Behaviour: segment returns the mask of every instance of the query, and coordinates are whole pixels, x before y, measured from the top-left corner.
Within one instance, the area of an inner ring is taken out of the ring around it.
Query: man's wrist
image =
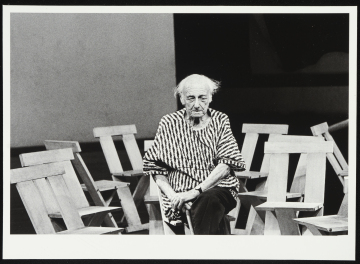
[[[203,192],[201,186],[196,186],[194,189],[199,192],[200,195],[202,192]]]

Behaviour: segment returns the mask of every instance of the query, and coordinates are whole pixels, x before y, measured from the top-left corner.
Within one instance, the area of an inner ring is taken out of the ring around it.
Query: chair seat
[[[114,181],[108,180],[98,180],[100,181],[95,181],[95,188],[100,191],[115,190],[113,189],[121,188],[125,187],[129,185],[129,183],[125,182]],[[88,191],[87,186],[86,188],[85,184],[81,184],[81,186],[84,191]]]
[[[79,208],[78,211],[81,217],[91,215],[97,213],[105,212],[109,212],[116,211],[121,209],[121,207],[115,207],[97,206],[88,206],[90,207]],[[62,218],[60,211],[55,213],[53,213],[49,214],[49,217],[54,218]]]
[[[104,227],[85,227],[83,228],[82,228],[74,230],[67,230],[56,233],[59,234],[88,234],[92,235],[107,234],[112,234],[120,233],[124,231],[124,228],[120,228]]]
[[[313,203],[293,202],[266,202],[262,204],[255,207],[256,210],[275,211],[275,209],[290,209],[300,211],[315,211],[323,207],[323,203]]]
[[[144,174],[145,173],[141,170],[127,170],[129,171],[118,172],[111,174],[114,176],[143,176]]]
[[[329,232],[347,231],[348,229],[348,218],[343,216],[335,215],[331,215],[327,216],[312,217],[302,218],[298,218],[292,219],[295,221],[306,226],[309,225],[313,226],[321,230]]]
[[[246,192],[240,193],[238,195],[239,198],[252,197],[256,197],[262,199],[267,199],[267,191],[254,191],[250,192]],[[294,198],[299,198],[303,195],[300,193],[293,193],[287,192],[286,197],[287,199]]]
[[[253,171],[243,171],[241,172],[235,172],[235,176],[239,178],[247,179],[251,179],[258,178],[267,177],[268,175],[268,173]]]
[[[144,198],[144,202],[147,204],[157,204],[159,203],[159,199],[158,196],[145,196]]]

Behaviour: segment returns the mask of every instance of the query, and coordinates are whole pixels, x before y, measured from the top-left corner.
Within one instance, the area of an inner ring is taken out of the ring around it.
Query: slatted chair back
[[[297,216],[297,210],[305,204],[300,202],[292,203],[286,202],[287,185],[288,177],[289,154],[297,153],[306,154],[305,184],[304,189],[304,202],[316,205],[316,211],[311,213],[311,216],[319,216],[323,215],[323,209],[322,205],[324,201],[325,179],[326,153],[333,152],[333,147],[332,142],[266,142],[264,152],[270,154],[270,167],[268,179],[268,185],[267,202],[256,207],[259,210],[267,210],[265,216],[265,224],[264,235],[297,234],[301,234],[298,228],[291,219]],[[272,212],[275,208],[276,215]]]
[[[49,213],[45,201],[49,199],[56,201],[68,230],[74,230],[85,227],[78,212],[74,205],[72,204],[72,200],[66,181],[63,176],[65,172],[63,165],[61,162],[47,164],[35,165],[30,167],[15,169],[11,170],[11,175],[10,180],[11,184],[16,184],[16,187],[24,204],[31,221],[37,234],[55,234],[56,232],[49,216]]]
[[[81,208],[88,207],[89,204],[83,191],[80,184],[71,162],[74,158],[73,152],[71,148],[66,148],[68,149],[64,149],[41,151],[37,152],[20,154],[20,159],[22,167],[27,167],[44,164],[57,162],[61,163],[65,170],[65,173],[63,177],[69,190],[71,196],[76,208]],[[46,199],[45,202],[49,208],[50,212],[59,212],[58,208],[55,202],[50,199]]]
[[[288,175],[289,154],[296,153],[302,153],[306,154],[306,177],[304,189],[304,203],[324,203],[325,183],[326,154],[333,151],[333,142],[310,142],[306,143],[302,142],[265,142],[265,153],[271,154],[270,161],[270,167],[268,181],[268,193],[267,202],[286,202],[286,194]]]
[[[105,127],[98,127],[94,128],[93,132],[95,138],[99,138],[101,146],[103,151],[111,174],[121,173],[124,171],[122,166],[117,152],[115,146],[113,138],[117,136],[121,136],[127,152],[131,164],[134,171],[142,172],[143,166],[141,153],[138,146],[135,138],[135,134],[137,133],[136,127],[133,123],[132,125],[125,125]]]
[[[71,162],[81,178],[90,194],[91,197],[96,205],[101,206],[107,205],[101,194],[99,189],[97,188],[92,176],[80,154],[81,150],[79,142],[75,141],[67,141],[49,140],[45,140],[44,143],[47,150],[55,150],[60,149],[71,148],[73,152],[74,158]]]
[[[272,142],[272,138],[277,135],[283,135],[288,133],[289,125],[279,124],[252,124],[244,123],[242,129],[242,133],[245,133],[245,136],[241,151],[243,157],[246,164],[246,170],[250,170],[259,136],[261,134],[268,134],[268,141]],[[268,172],[269,166],[269,155],[265,154],[262,161],[260,172]]]
[[[290,193],[300,193],[304,196],[305,186],[305,182],[307,158],[307,153],[301,153],[298,162],[292,183],[290,189]],[[320,137],[310,136],[287,135],[274,135],[272,139],[273,142],[285,142],[294,143],[299,142],[303,143],[320,142],[324,142],[324,139]]]
[[[327,122],[325,122],[311,127],[311,130],[314,136],[323,137],[326,141],[330,141],[334,143],[334,151],[333,153],[329,153],[328,152],[327,157],[334,170],[342,184],[344,185],[343,176],[346,176],[348,173],[348,165],[345,159],[329,131],[330,131]],[[341,128],[343,127],[345,126],[341,126]]]

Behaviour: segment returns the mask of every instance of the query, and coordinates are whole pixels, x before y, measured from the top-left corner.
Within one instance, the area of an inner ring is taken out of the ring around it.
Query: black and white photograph
[[[355,260],[357,69],[357,7],[353,6],[256,6],[10,6],[3,6],[3,194],[3,259],[268,259]]]

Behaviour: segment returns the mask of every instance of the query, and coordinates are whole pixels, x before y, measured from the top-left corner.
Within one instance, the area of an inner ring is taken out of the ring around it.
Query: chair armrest
[[[148,195],[144,197],[144,200],[145,204],[159,204],[159,197],[157,196],[152,196]]]
[[[114,176],[143,176],[144,174],[145,173],[141,170],[130,170],[128,171],[118,172],[111,174]]]
[[[121,207],[116,207],[110,206],[112,207],[102,206],[87,206],[89,207],[78,208],[77,210],[79,214],[81,217],[90,215],[98,213],[107,212],[111,212],[121,210]],[[60,212],[54,212],[49,214],[49,217],[54,218],[62,218],[62,216]]]
[[[277,209],[289,209],[299,211],[315,211],[323,207],[323,203],[313,203],[293,202],[266,202],[262,204],[255,207],[256,210],[265,211],[274,211]]]
[[[118,188],[122,188],[127,186],[131,183],[123,182],[108,180],[100,180],[98,181],[94,181],[95,185],[94,187],[99,191],[101,191],[114,190]],[[85,184],[81,184],[81,186],[84,191],[88,191],[88,190]]]
[[[266,172],[248,171],[244,171],[240,172],[235,172],[235,176],[239,178],[251,179],[256,178],[260,178],[267,177],[268,175],[268,173]]]

